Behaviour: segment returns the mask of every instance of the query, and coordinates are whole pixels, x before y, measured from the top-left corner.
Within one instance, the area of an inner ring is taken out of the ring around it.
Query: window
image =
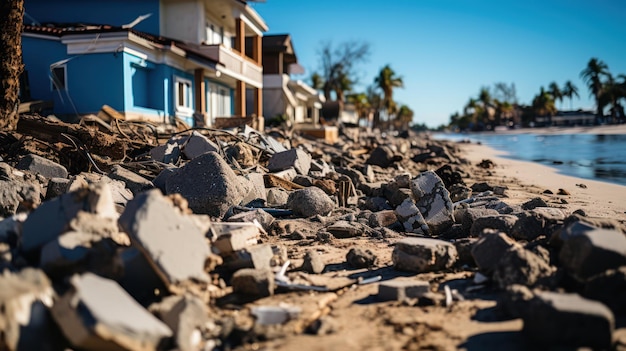
[[[229,88],[221,86],[216,84],[212,83],[208,84],[207,101],[207,112],[210,118],[221,117],[225,117],[230,116],[232,112],[231,91]]]
[[[206,29],[206,44],[211,45],[215,45],[224,43],[225,37],[224,32],[224,28],[213,24],[208,21],[205,23]]]
[[[187,116],[191,116],[193,112],[192,84],[191,81],[180,77],[175,77],[175,86],[174,93],[175,91],[176,111],[177,115]]]
[[[51,76],[51,90],[66,90],[67,86],[67,82],[66,67],[65,65],[61,65],[57,66],[50,66]]]

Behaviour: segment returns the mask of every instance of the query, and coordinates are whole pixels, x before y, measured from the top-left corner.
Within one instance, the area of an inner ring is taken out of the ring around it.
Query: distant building
[[[298,124],[305,123],[315,125],[319,123],[319,112],[325,99],[320,93],[302,81],[290,79],[292,74],[303,74],[304,70],[298,63],[296,54],[293,47],[291,37],[288,33],[279,35],[267,35],[263,37],[263,83],[264,87],[263,96],[263,109],[267,120],[279,116],[287,116],[291,123]]]
[[[96,113],[106,104],[122,113],[127,119],[169,123],[178,117],[191,125],[210,125],[220,118],[236,116],[262,116],[262,35],[268,29],[262,18],[243,0],[146,0],[138,1],[116,0],[25,0],[25,25],[23,33],[23,54],[32,100],[53,101],[53,114],[67,117]],[[246,50],[246,39],[252,43],[251,49]],[[252,100],[250,104],[245,101],[248,95]]]
[[[589,125],[593,125],[595,122],[595,114],[590,111],[577,110],[579,111],[559,111],[555,116],[547,117],[546,116],[536,117],[535,120],[536,124],[542,126],[566,126]]]

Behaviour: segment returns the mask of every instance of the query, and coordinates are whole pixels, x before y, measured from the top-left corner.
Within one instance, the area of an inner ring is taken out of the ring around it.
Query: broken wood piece
[[[271,174],[265,174],[264,179],[266,188],[277,187],[282,188],[288,191],[295,190],[304,189],[305,187],[285,179],[275,175]]]

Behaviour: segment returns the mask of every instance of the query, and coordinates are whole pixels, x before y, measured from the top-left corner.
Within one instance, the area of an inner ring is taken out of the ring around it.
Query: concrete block
[[[243,222],[254,223],[254,220],[258,222],[266,232],[269,232],[271,227],[274,222],[274,217],[262,209],[255,209],[250,211],[245,211],[234,215],[228,218],[227,222]]]
[[[448,242],[436,239],[420,238],[406,238],[397,242],[392,253],[392,259],[394,267],[398,270],[418,272],[420,273],[441,270],[449,268],[455,263],[458,258],[455,246]]]
[[[233,292],[241,294],[248,295],[258,298],[270,296],[274,294],[275,285],[273,272],[269,269],[254,269],[247,268],[236,271],[232,278],[231,283],[233,288]]]
[[[421,234],[429,234],[429,229],[428,225],[423,217],[421,213],[415,204],[412,199],[407,199],[399,205],[395,210],[398,219],[402,224],[406,232],[409,232]]]
[[[34,174],[39,174],[47,178],[68,178],[68,173],[67,169],[63,166],[55,162],[34,154],[29,154],[22,158],[16,165],[16,169],[23,170],[27,171]]]
[[[550,292],[539,292],[530,302],[529,308],[523,315],[523,332],[527,338],[544,346],[559,346],[590,347],[596,349],[610,349],[612,344],[612,337],[615,323],[613,314],[606,306],[598,302],[583,298],[576,294],[569,294]]]
[[[491,215],[475,218],[469,232],[470,236],[474,237],[478,237],[482,234],[484,229],[493,229],[511,236],[512,231],[518,220],[518,217],[514,215],[500,214]]]
[[[73,276],[70,281],[72,289],[62,296],[54,305],[51,313],[64,334],[74,347],[85,349],[101,349],[155,350],[160,348],[172,335],[171,329],[143,308],[114,281],[89,273]]]
[[[473,224],[476,219],[483,217],[492,216],[496,216],[499,214],[496,210],[483,208],[462,208],[454,211],[454,217],[456,223],[461,223],[464,232],[469,233]]]
[[[504,233],[500,232],[492,232],[486,234],[479,238],[477,242],[473,246],[471,250],[471,254],[478,268],[489,274],[495,269],[505,252],[511,247],[518,246],[521,248],[515,241]]]
[[[266,269],[270,269],[272,260],[274,257],[274,253],[270,244],[259,244],[240,250],[233,252],[229,255],[225,255],[224,258],[223,268],[229,271],[234,271],[245,268]]]
[[[195,214],[209,214],[214,217],[222,218],[232,205],[239,205],[245,194],[237,176],[217,152],[208,152],[196,157],[181,168],[177,176],[168,178],[166,182],[166,194],[180,193],[188,202],[189,206]]]
[[[159,190],[153,190],[142,193],[129,203],[119,220],[119,225],[130,236],[131,242],[143,252],[166,284],[175,284],[192,279],[203,281],[208,281],[208,277],[204,271],[204,264],[210,253],[210,248],[204,234],[191,218],[182,214],[174,206],[170,200],[162,195]]]
[[[272,172],[282,171],[290,168],[294,168],[298,174],[307,175],[311,166],[311,156],[305,151],[299,148],[294,148],[286,151],[276,153],[272,155],[267,166],[269,171]]]
[[[388,281],[379,284],[377,297],[381,300],[386,301],[402,301],[408,299],[413,299],[422,297],[425,294],[430,292],[430,286],[429,282],[420,280],[400,280],[397,279]]]
[[[415,203],[428,225],[431,234],[437,235],[443,232],[449,228],[454,224],[453,209],[453,204],[443,182],[435,172],[431,171],[426,171],[421,173],[411,181],[411,188],[415,201]]]
[[[236,251],[244,249],[257,244],[260,238],[260,232],[258,227],[252,223],[236,223],[214,222],[209,230],[213,232],[210,234],[216,238],[212,244],[213,249],[220,255],[229,255]]]
[[[545,285],[549,283],[549,280],[556,270],[540,257],[529,250],[516,246],[512,246],[504,252],[494,269],[493,274],[493,280],[497,283],[500,288],[504,289],[508,286],[515,284],[525,285],[530,287],[538,285]]]
[[[169,296],[159,303],[150,306],[149,310],[168,326],[174,333],[174,342],[177,349],[182,351],[201,350],[202,342],[203,341],[202,334],[205,330],[208,322],[210,323],[209,317],[209,312],[203,301],[196,297],[188,295],[183,296]]]

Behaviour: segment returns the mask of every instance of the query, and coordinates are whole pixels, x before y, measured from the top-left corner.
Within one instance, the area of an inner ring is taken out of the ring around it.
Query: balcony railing
[[[240,54],[230,49],[226,48],[221,45],[208,45],[205,50],[211,57],[215,58],[229,70],[236,74],[240,75],[246,78],[251,82],[259,86],[262,86],[263,78],[262,67],[258,65],[253,61],[251,59],[242,57]]]

